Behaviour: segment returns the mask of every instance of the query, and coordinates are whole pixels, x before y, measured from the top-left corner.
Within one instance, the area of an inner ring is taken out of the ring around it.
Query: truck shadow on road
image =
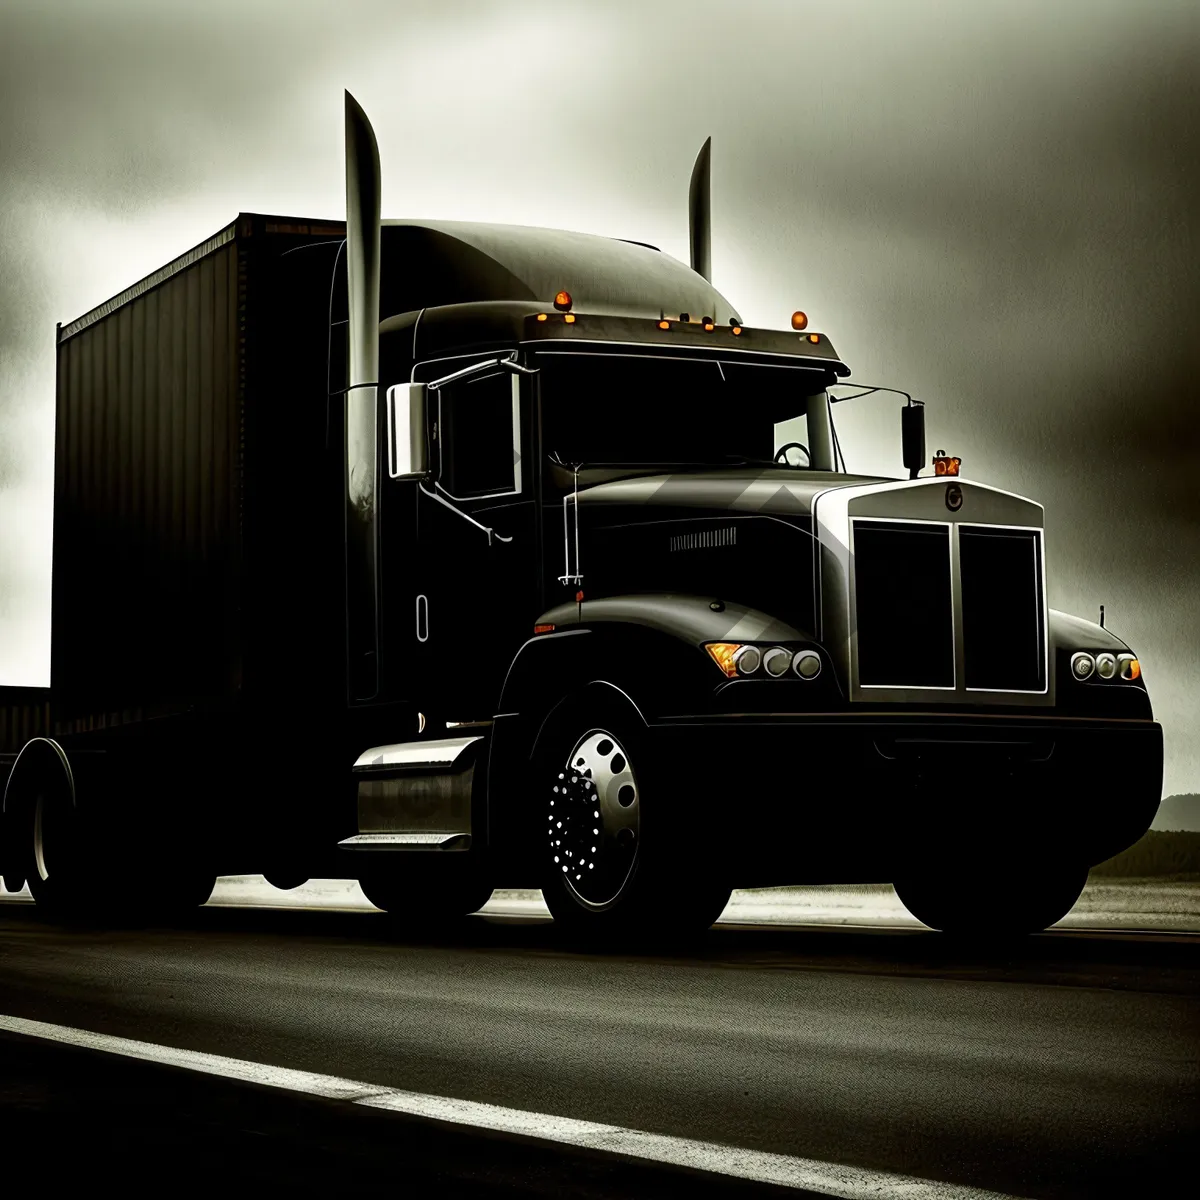
[[[1056,930],[1031,936],[1002,938],[951,936],[917,928],[719,924],[701,935],[682,940],[667,937],[581,942],[577,933],[559,927],[547,918],[477,915],[432,925],[400,920],[381,912],[207,906],[167,922],[100,914],[66,922],[28,903],[0,902],[0,937],[22,930],[31,935],[105,942],[112,939],[156,941],[178,935],[216,944],[232,939],[302,945],[329,943],[373,949],[388,947],[490,955],[529,954],[571,958],[768,970],[836,971],[877,975],[923,975],[995,981],[1028,981],[1189,993],[1200,991],[1199,934]]]

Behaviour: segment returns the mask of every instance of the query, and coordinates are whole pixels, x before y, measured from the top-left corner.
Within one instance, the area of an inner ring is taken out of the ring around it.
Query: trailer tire
[[[589,938],[616,938],[623,943],[697,935],[708,929],[726,907],[732,890],[722,874],[703,813],[691,805],[675,763],[660,761],[640,713],[624,693],[609,685],[594,684],[562,702],[549,716],[537,742],[532,780],[536,810],[533,834],[543,842],[540,853],[543,898],[556,921]]]
[[[1088,879],[1087,867],[1079,864],[1030,861],[1022,869],[989,869],[986,864],[941,870],[928,869],[896,880],[894,887],[902,903],[914,917],[934,929],[952,935],[991,936],[1023,935],[1043,931],[1063,918],[1076,903]]]
[[[19,757],[5,797],[7,832],[13,839],[11,881],[22,879],[39,907],[63,915],[78,913],[85,904],[89,889],[86,868],[85,843],[74,795],[74,781],[64,753],[56,744],[43,739],[27,745]]]

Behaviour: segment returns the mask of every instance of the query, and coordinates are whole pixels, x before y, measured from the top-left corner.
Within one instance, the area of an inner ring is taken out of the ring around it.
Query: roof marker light
[[[671,324],[665,319],[660,319],[657,323],[658,328],[661,330],[669,330]]]
[[[808,321],[807,315],[801,311],[795,311],[791,317],[791,324],[793,329],[797,331],[802,331],[807,327]]]
[[[539,322],[543,322],[547,321],[548,317],[547,313],[538,313],[536,316],[536,320]]]
[[[820,335],[813,333],[807,335],[809,343],[818,344],[820,340]]]
[[[569,292],[561,289],[554,298],[554,307],[560,311],[567,312],[572,306],[572,298]]]
[[[961,459],[953,456],[947,456],[944,450],[939,449],[933,459],[933,464],[935,475],[940,476],[959,476],[961,467]]]
[[[702,319],[703,327],[705,331],[713,331],[714,327],[715,327],[713,319],[705,315]]]
[[[575,314],[567,312],[564,316],[564,322],[569,324],[570,323],[575,323],[576,318]]]
[[[731,322],[731,333],[736,336],[742,334],[742,327],[735,322]]]

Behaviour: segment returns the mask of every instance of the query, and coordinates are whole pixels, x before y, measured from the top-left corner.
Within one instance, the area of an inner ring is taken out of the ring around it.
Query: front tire
[[[1061,920],[1072,909],[1087,882],[1087,867],[1073,864],[1032,863],[1002,873],[979,866],[923,871],[895,882],[896,893],[912,915],[931,928],[950,934],[992,936],[1021,935],[1042,931]]]
[[[535,775],[537,818],[534,835],[542,840],[542,892],[555,920],[583,934],[635,939],[648,936],[697,934],[709,928],[725,908],[731,892],[711,854],[696,773],[686,764],[659,762],[647,729],[635,708],[611,689],[596,686],[560,705],[539,738]]]

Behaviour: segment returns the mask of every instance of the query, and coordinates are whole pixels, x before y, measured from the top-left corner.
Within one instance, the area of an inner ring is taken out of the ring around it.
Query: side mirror
[[[425,427],[426,385],[417,382],[390,386],[386,395],[388,474],[391,479],[423,477],[427,471]]]
[[[925,464],[925,425],[923,404],[918,401],[911,401],[902,410],[902,441],[903,463],[908,470],[910,479],[916,479],[920,470]]]

